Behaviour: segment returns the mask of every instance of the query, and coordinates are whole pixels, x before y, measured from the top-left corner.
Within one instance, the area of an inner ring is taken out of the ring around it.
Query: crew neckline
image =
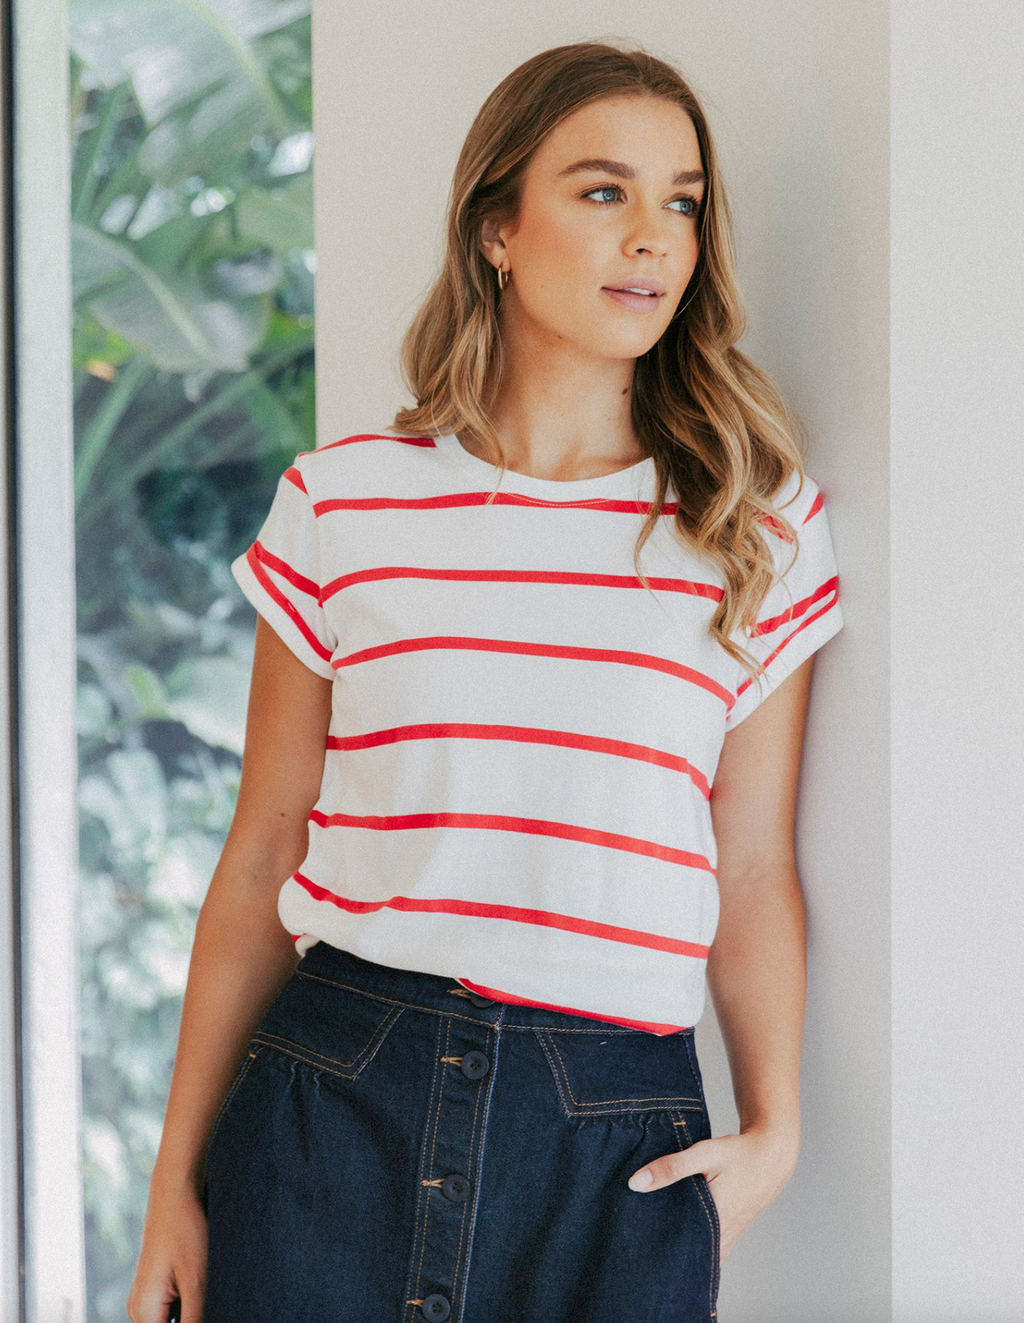
[[[638,462],[607,474],[584,479],[568,480],[544,479],[509,469],[502,471],[498,467],[466,450],[455,433],[434,437],[435,444],[445,457],[485,481],[492,489],[501,473],[501,489],[553,499],[561,495],[568,499],[622,493],[633,495],[653,477],[654,467],[653,457],[649,456]]]

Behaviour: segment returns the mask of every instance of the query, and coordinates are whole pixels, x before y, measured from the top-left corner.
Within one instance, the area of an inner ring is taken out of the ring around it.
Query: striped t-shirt
[[[783,678],[841,628],[836,569],[822,496],[810,478],[784,512],[799,536],[799,556],[764,602],[753,638],[736,638],[768,666],[763,683],[753,682],[707,631],[724,580],[675,534],[671,502],[640,554],[650,591],[635,577],[632,548],[655,493],[653,458],[602,477],[562,482],[507,471],[492,502],[499,469],[465,450],[454,434],[435,438],[355,435],[298,456],[284,474],[258,538],[230,567],[245,595],[300,659],[334,685],[321,794],[310,815],[308,854],[279,892],[278,914],[302,954],[320,939],[376,963],[451,977],[472,992],[665,1034],[693,1025],[704,1008],[706,960],[720,913],[709,797],[723,739]],[[781,571],[791,562],[794,548],[769,523],[764,533]],[[798,485],[795,475],[775,507],[789,500]]]

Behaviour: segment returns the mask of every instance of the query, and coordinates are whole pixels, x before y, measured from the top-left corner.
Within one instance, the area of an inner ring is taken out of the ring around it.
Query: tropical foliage
[[[229,825],[237,791],[255,618],[228,570],[255,535],[269,507],[276,480],[296,452],[314,446],[310,36],[308,0],[70,0],[73,266],[79,663],[81,950],[86,1227],[90,1323],[122,1323],[166,1098],[195,919]]]

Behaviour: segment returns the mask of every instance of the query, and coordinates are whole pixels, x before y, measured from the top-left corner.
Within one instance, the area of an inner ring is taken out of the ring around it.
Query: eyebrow
[[[586,172],[603,172],[623,179],[632,180],[636,178],[636,171],[626,163],[599,158],[591,158],[578,161],[562,169],[556,177],[561,177]],[[677,173],[672,180],[673,186],[683,185],[702,184],[706,182],[706,176],[702,170],[688,170]]]

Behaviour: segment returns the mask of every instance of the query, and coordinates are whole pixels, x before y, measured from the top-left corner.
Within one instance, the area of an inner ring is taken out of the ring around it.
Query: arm
[[[304,858],[308,841],[307,816],[319,796],[331,709],[331,683],[305,666],[262,618],[258,618],[239,794],[233,821],[198,918],[161,1141],[152,1177],[140,1256],[127,1305],[133,1323],[164,1323],[171,1300],[182,1300],[182,1323],[200,1323],[206,1260],[205,1224],[200,1199],[205,1173],[205,1146],[219,1107],[237,1071],[253,1031],[298,964],[293,942],[277,915],[278,889]]]
[[[814,656],[807,660],[733,732],[726,735],[711,797],[712,816],[719,853],[717,873],[721,905],[719,923],[708,959],[707,976],[729,1061],[741,1132],[755,1129],[774,1136],[795,1167],[800,1135],[799,1078],[806,981],[805,913],[793,847],[799,769]]]
[[[716,1202],[722,1229],[722,1262],[747,1227],[786,1185],[795,1168],[800,1141],[799,1080],[806,979],[805,916],[794,851],[794,828],[799,770],[814,657],[808,658],[734,730],[725,736],[710,802],[718,849],[719,922],[708,958],[707,977],[729,1059],[741,1133],[704,1140],[647,1165],[655,1179],[649,1191],[696,1172],[705,1172]]]

